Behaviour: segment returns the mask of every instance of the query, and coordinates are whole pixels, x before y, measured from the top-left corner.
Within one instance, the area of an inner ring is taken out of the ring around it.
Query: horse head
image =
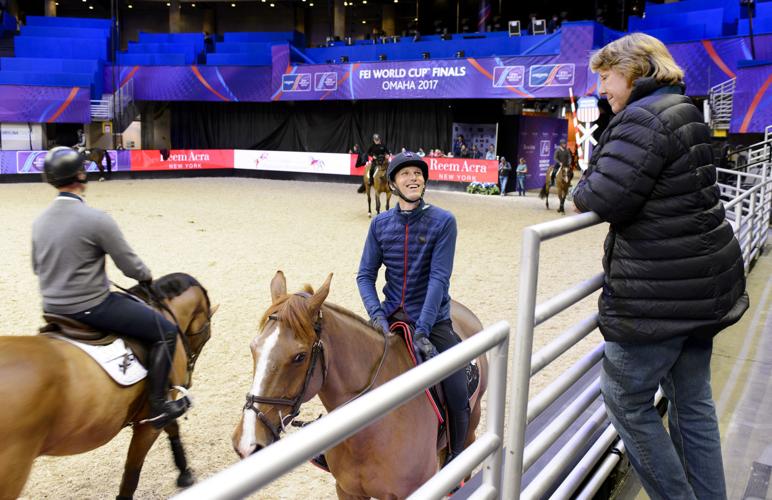
[[[272,304],[263,315],[258,334],[250,344],[253,361],[253,382],[232,440],[235,451],[243,458],[278,440],[282,431],[298,415],[300,405],[314,397],[320,391],[325,379],[327,367],[321,335],[322,317],[322,306],[328,294],[332,273],[315,293],[308,287],[301,293],[287,294],[285,275],[278,270],[270,285]]]

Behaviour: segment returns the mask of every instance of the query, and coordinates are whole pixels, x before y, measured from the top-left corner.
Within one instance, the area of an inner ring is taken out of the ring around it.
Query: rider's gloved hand
[[[389,335],[390,330],[390,326],[388,321],[382,316],[376,316],[371,319],[370,323],[373,328],[380,333],[385,336]]]
[[[413,346],[416,356],[417,363],[423,362],[427,361],[433,357],[438,355],[438,352],[436,348],[429,339],[427,333],[416,331],[413,337]]]

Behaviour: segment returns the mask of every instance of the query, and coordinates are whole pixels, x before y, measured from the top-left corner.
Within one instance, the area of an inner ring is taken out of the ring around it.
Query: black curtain
[[[292,151],[346,152],[356,143],[364,150],[370,145],[372,134],[379,133],[392,152],[399,152],[402,147],[412,150],[440,148],[449,151],[453,111],[447,101],[428,100],[354,101],[251,103],[220,103],[182,102],[170,103],[172,147],[178,149],[258,149]]]

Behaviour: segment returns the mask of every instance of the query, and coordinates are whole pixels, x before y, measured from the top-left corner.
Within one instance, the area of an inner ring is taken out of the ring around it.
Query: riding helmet
[[[44,181],[49,183],[55,187],[61,187],[79,181],[78,174],[85,171],[84,164],[84,157],[72,148],[64,146],[61,146],[50,149],[45,157],[43,177]]]
[[[420,157],[414,153],[409,151],[405,151],[398,154],[393,157],[389,165],[387,172],[388,179],[392,182],[394,181],[396,173],[403,168],[409,166],[416,166],[420,168],[424,177],[424,181],[428,181],[429,175],[429,169],[427,163]]]

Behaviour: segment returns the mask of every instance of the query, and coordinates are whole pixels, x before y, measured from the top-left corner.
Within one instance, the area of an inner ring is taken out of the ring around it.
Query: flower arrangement
[[[489,183],[471,182],[467,187],[467,192],[473,194],[497,195],[500,194],[500,189],[496,183]]]

